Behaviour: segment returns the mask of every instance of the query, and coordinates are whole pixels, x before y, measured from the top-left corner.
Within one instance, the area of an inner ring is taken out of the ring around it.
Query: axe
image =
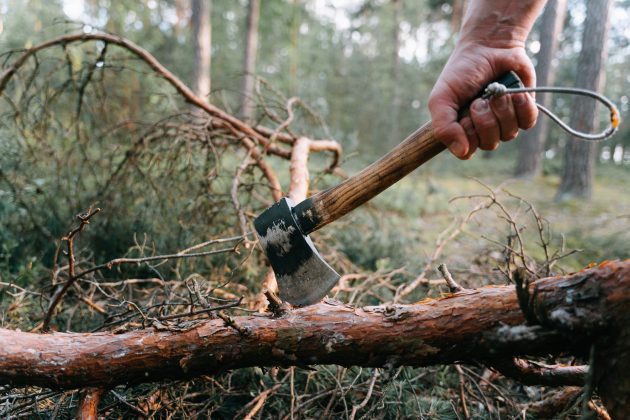
[[[359,207],[447,148],[434,137],[431,122],[428,122],[411,134],[403,141],[381,158],[352,177],[347,179],[338,185],[316,194],[297,204],[285,197],[266,210],[254,220],[254,225],[262,247],[276,275],[281,299],[297,306],[306,306],[320,301],[340,278],[339,274],[321,257],[308,235]],[[495,81],[509,88],[523,87],[516,73],[510,72]],[[468,112],[467,107],[461,115]]]

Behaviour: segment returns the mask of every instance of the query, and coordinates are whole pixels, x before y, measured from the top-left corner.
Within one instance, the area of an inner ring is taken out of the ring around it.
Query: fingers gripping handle
[[[341,217],[365,203],[444,150],[446,146],[435,138],[430,121],[411,134],[388,153],[354,176],[335,186],[308,198],[292,209],[304,236]],[[509,87],[523,86],[516,73],[510,72],[496,81]],[[485,90],[481,90],[480,97]],[[467,112],[467,105],[464,112]]]

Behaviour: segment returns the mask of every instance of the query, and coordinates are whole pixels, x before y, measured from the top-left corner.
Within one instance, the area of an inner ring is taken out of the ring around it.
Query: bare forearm
[[[476,42],[489,47],[502,48],[522,47],[535,21],[547,0],[471,0],[463,21],[460,38],[462,42]]]

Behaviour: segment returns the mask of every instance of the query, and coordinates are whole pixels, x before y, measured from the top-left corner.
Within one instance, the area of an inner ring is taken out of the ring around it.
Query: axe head
[[[253,222],[262,247],[274,271],[278,284],[281,299],[297,306],[306,306],[320,301],[337,282],[341,276],[325,262],[315,248],[308,235],[304,235],[294,214],[292,201],[287,198],[283,198],[265,211]]]

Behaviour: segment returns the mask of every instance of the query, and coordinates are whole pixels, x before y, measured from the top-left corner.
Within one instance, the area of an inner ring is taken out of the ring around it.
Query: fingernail
[[[452,153],[458,157],[463,157],[466,152],[465,147],[464,145],[458,142],[455,142],[450,145],[449,149]]]
[[[526,98],[525,94],[519,93],[521,94],[515,94],[512,99],[514,104],[517,105],[524,105],[526,102]]]
[[[484,99],[479,99],[473,103],[473,107],[476,112],[483,113],[489,111],[489,105],[488,100]]]

